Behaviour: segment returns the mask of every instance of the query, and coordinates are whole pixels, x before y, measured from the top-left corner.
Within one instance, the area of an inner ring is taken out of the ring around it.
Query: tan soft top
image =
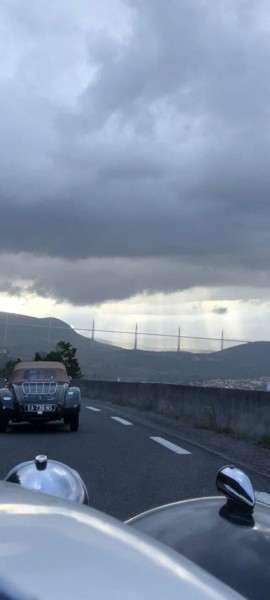
[[[21,362],[17,363],[14,367],[11,375],[9,378],[9,382],[13,383],[17,383],[23,381],[42,381],[47,380],[60,382],[67,383],[69,382],[69,377],[67,374],[65,366],[61,362],[47,361],[34,361],[30,362]]]

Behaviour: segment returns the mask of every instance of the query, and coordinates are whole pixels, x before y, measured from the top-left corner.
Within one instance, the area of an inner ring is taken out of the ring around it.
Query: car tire
[[[74,413],[70,418],[70,430],[73,432],[77,431],[79,427],[79,413]]]
[[[0,433],[2,433],[6,432],[6,430],[8,426],[8,421],[7,419],[3,419],[1,420],[0,421]]]

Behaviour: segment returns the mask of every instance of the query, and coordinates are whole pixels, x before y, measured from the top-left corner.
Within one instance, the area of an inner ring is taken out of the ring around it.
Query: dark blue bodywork
[[[77,431],[79,424],[79,414],[81,406],[81,395],[79,387],[71,387],[69,383],[41,381],[26,381],[19,383],[10,383],[4,388],[0,388],[0,431],[4,432],[10,422],[17,423],[23,422],[36,423],[44,423],[52,421],[62,421],[66,424],[70,425],[71,431]]]
[[[260,502],[256,502],[253,512],[246,512],[242,507],[225,500],[221,497],[213,497],[180,502],[153,510],[138,516],[128,521],[131,526],[165,544],[183,555],[231,587],[250,600],[270,600],[270,507]]]

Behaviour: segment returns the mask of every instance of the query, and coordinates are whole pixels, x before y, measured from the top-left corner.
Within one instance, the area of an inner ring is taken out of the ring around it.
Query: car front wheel
[[[77,431],[79,427],[79,413],[74,413],[70,418],[70,430],[73,431]]]

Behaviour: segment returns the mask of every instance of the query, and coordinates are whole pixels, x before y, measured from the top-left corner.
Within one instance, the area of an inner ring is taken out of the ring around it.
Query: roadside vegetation
[[[82,377],[82,374],[77,357],[76,358],[77,349],[70,344],[72,343],[61,341],[56,345],[56,348],[48,353],[44,353],[36,352],[34,359],[36,361],[42,360],[47,361],[55,361],[60,362],[64,364],[67,370],[68,375],[74,379],[78,379]]]
[[[1,366],[0,371],[0,376],[3,377],[8,378],[11,374],[14,367],[17,363],[21,362],[21,359],[19,358],[10,358]]]
[[[80,379],[82,376],[82,374],[78,360],[76,356],[77,348],[73,347],[71,343],[63,341],[60,341],[53,350],[47,353],[40,352],[36,352],[34,357],[34,361],[55,361],[60,362],[64,364],[67,370],[69,376],[74,379]],[[23,359],[19,358],[15,358],[11,357],[7,360],[1,365],[0,370],[0,376],[7,378],[9,377],[15,365]]]

